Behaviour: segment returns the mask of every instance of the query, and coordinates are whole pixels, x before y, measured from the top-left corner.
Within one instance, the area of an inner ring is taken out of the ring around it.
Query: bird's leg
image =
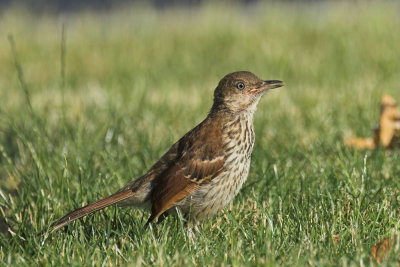
[[[193,229],[199,234],[200,232],[195,222],[196,221],[191,220],[190,216],[191,214],[190,212],[186,213],[182,213],[180,209],[177,207],[175,207],[174,211],[176,214],[182,228],[183,233],[185,236],[186,240],[186,236],[194,245],[196,242],[196,234],[193,230]]]
[[[185,223],[186,229],[186,234],[188,238],[194,246],[196,249],[196,244],[198,240],[201,235],[201,233],[197,225],[198,224],[191,223],[187,223],[186,225]]]
[[[193,228],[189,227],[190,228],[186,228],[186,234],[188,238],[194,245],[196,248],[196,241],[195,243],[196,239],[195,241],[196,236],[194,232],[193,233]]]
[[[197,225],[196,221],[192,220],[189,218],[190,214],[189,215],[187,214],[184,219],[185,219],[184,224],[184,229],[189,240],[193,243],[195,247],[197,242],[201,236],[201,232],[198,227],[198,223]]]
[[[168,217],[168,213],[167,212],[163,212],[165,213],[162,213],[159,217],[157,221],[157,224],[159,224],[163,221]]]

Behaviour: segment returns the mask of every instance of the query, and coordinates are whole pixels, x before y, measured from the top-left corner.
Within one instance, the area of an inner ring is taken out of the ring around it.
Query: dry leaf
[[[347,146],[351,146],[355,147],[359,149],[374,149],[376,146],[374,139],[370,138],[359,138],[354,137],[350,138],[345,141]]]
[[[399,138],[400,132],[400,126],[399,128],[400,120],[400,112],[397,106],[396,102],[392,97],[388,95],[384,95],[382,98],[381,107],[380,131],[380,140],[381,144],[385,147],[390,147],[394,145],[393,142],[395,142],[396,136]]]
[[[340,241],[340,235],[338,234],[334,235],[332,235],[333,242],[337,245],[339,245]]]
[[[373,258],[375,258],[379,265],[385,258],[387,258],[389,252],[393,250],[395,242],[395,240],[399,241],[399,238],[400,236],[393,236],[391,237],[385,238],[385,239],[377,243],[372,249],[372,254]]]
[[[350,213],[352,209],[351,206],[351,202],[348,200],[346,200],[343,205],[344,205],[346,212],[347,215],[349,215],[349,213]]]
[[[355,137],[347,139],[345,142],[347,146],[351,146],[355,147],[359,149],[374,149],[380,143],[383,147],[388,148],[392,148],[400,144],[400,111],[395,100],[389,95],[385,94],[382,98],[381,105],[381,116],[379,124],[379,127],[374,129],[374,138],[359,138]]]

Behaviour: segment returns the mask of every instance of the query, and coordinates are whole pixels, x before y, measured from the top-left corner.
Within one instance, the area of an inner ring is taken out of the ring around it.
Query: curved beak
[[[284,86],[284,85],[283,81],[277,80],[265,80],[264,82],[263,80],[263,85],[259,87],[259,90],[266,91],[266,90],[278,88]]]
[[[282,81],[278,80],[266,80],[262,82],[262,84],[258,87],[256,87],[250,90],[249,93],[252,94],[262,94],[268,90],[278,88],[284,86],[284,84]]]

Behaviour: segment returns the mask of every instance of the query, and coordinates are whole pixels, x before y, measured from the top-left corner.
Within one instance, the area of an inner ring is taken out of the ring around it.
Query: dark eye
[[[238,82],[236,86],[239,90],[243,90],[245,87],[244,83],[240,82],[239,83]]]

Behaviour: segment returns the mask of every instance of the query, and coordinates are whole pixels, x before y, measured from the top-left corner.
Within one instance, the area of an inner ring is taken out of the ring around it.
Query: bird
[[[51,233],[80,218],[114,204],[118,206],[142,208],[150,211],[150,216],[145,225],[155,222],[161,222],[167,215],[175,213],[179,210],[184,220],[194,224],[215,214],[231,202],[238,193],[248,176],[253,148],[255,139],[253,117],[261,97],[269,90],[283,86],[283,82],[279,80],[262,80],[249,71],[238,71],[226,75],[219,82],[214,92],[214,98],[212,106],[206,118],[171,146],[167,152],[142,176],[128,183],[115,193],[69,213],[48,227],[45,232]]]

